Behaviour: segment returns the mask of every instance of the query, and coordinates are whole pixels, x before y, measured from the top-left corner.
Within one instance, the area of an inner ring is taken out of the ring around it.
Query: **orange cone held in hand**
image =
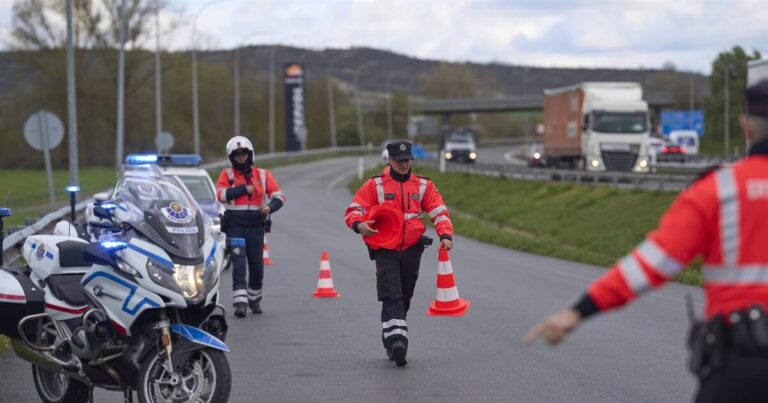
[[[340,295],[334,288],[331,270],[327,252],[323,250],[321,257],[320,268],[318,278],[317,288],[313,295],[316,298],[330,298],[337,297]]]
[[[265,266],[268,265],[272,265],[272,262],[270,258],[269,251],[269,249],[266,232],[264,235],[263,250],[263,263]]]
[[[447,251],[440,245],[439,255],[437,282],[437,293],[436,298],[430,305],[427,312],[429,316],[463,316],[466,312],[470,305],[470,301],[462,299],[459,296],[454,277],[452,266]]]

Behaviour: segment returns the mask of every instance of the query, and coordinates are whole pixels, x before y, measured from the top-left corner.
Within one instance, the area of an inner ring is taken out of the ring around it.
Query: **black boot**
[[[234,304],[234,311],[235,317],[239,318],[243,318],[247,316],[247,304],[240,302]]]
[[[407,365],[406,357],[407,351],[407,347],[401,340],[397,340],[392,342],[390,346],[389,352],[390,360],[394,361],[398,367],[402,367]]]
[[[262,310],[260,304],[260,300],[249,300],[249,307],[253,313],[257,314],[261,314]]]

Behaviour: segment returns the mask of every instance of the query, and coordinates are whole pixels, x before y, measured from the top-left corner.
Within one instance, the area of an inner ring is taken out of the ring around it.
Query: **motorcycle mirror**
[[[96,216],[100,218],[111,220],[112,220],[112,215],[111,211],[101,206],[94,206],[93,211]]]

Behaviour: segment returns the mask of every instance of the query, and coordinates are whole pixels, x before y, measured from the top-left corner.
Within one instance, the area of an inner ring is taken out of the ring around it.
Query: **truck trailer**
[[[639,83],[627,82],[585,82],[570,86],[544,91],[544,117],[543,153],[548,165],[563,167],[586,169],[590,171],[607,171],[649,172],[648,140],[650,133],[649,107],[642,97],[642,88]]]

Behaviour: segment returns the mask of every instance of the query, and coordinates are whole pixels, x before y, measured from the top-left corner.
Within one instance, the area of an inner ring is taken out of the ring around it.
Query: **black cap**
[[[390,158],[396,161],[413,160],[414,158],[412,154],[412,144],[406,141],[394,141],[396,142],[389,143],[386,148],[387,148],[389,158]]]
[[[768,117],[768,80],[764,80],[748,87],[745,91],[745,113],[749,115],[765,117]]]

